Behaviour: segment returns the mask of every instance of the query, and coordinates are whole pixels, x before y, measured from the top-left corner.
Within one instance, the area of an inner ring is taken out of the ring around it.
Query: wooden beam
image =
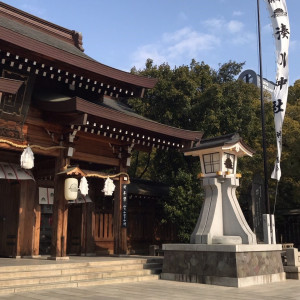
[[[73,155],[72,159],[76,160],[80,160],[90,162],[95,163],[112,166],[118,166],[119,164],[119,159],[117,158],[110,158],[108,157],[91,154],[80,152],[75,151],[74,155]]]
[[[84,128],[81,128],[81,131],[78,131],[76,135],[76,136],[80,138],[84,138],[88,139],[92,141],[100,141],[103,143],[108,143],[106,144],[112,143],[120,145],[124,145],[124,142],[122,142],[116,139],[113,139],[113,142],[112,140],[111,138],[101,135],[101,137],[100,138],[98,134],[97,136],[98,129],[99,130],[103,133],[104,133],[104,130],[98,128],[94,129],[94,134],[93,134],[88,131],[89,132],[84,132]]]

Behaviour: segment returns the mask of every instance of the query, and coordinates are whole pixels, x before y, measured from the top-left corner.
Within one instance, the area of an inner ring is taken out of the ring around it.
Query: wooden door
[[[82,224],[82,204],[70,204],[68,210],[68,223],[67,244],[67,253],[69,254],[80,255],[82,251],[81,247],[82,241],[82,235],[83,231]]]
[[[101,255],[102,254],[113,254],[114,244],[113,223],[113,216],[112,211],[107,211],[101,210],[103,211],[96,211],[95,213],[94,224],[94,237],[96,248],[96,252]]]
[[[91,229],[92,237],[94,244],[94,251],[99,255],[105,255],[114,253],[114,239],[113,216],[113,196],[104,196],[102,191],[104,184],[104,179],[99,180],[98,178],[92,178],[89,181],[89,188],[90,186],[89,194],[92,200],[93,200],[93,204],[90,204],[91,220]]]
[[[0,256],[15,256],[17,248],[17,238],[18,224],[19,208],[20,186],[18,181],[0,180]]]

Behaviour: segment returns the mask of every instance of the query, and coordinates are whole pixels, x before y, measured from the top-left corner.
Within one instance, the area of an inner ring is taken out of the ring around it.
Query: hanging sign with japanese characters
[[[39,204],[53,205],[54,201],[54,190],[53,188],[49,188],[39,187]]]
[[[125,228],[127,227],[127,196],[128,198],[127,192],[128,194],[127,188],[127,184],[122,184],[122,219],[122,227]]]
[[[266,0],[272,23],[273,31],[275,39],[276,49],[277,72],[276,73],[276,83],[272,98],[276,134],[277,148],[277,156],[274,169],[270,178],[277,179],[279,182],[281,175],[280,162],[282,150],[282,127],[286,109],[288,92],[289,78],[288,57],[288,53],[290,37],[290,28],[286,0]]]

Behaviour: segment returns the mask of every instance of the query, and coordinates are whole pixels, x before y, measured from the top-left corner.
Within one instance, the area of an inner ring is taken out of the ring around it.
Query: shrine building
[[[48,254],[54,259],[64,258],[69,255],[112,254],[137,253],[147,235],[153,235],[154,228],[152,203],[140,210],[138,191],[129,197],[128,185],[130,181],[127,170],[130,165],[130,157],[133,150],[149,152],[154,148],[165,150],[174,149],[181,151],[189,149],[194,141],[201,139],[202,133],[175,128],[145,118],[135,113],[124,103],[129,97],[142,98],[146,90],[155,87],[157,79],[138,76],[102,64],[84,53],[81,33],[67,29],[0,2],[0,256],[14,257],[35,256],[41,254]],[[70,201],[66,200],[65,184],[67,178],[76,178],[79,184],[84,176],[87,180],[89,186],[88,195],[79,194],[76,186],[76,198]],[[34,156],[34,168],[22,168],[20,162],[21,153],[29,147]],[[103,190],[108,177],[112,180],[115,188],[112,194],[104,194]],[[151,193],[145,193],[145,197],[151,197]]]

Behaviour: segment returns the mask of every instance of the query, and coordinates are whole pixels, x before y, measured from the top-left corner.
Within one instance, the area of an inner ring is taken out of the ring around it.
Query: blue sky
[[[160,64],[166,62],[171,66],[188,65],[194,57],[199,62],[203,61],[217,70],[218,65],[233,60],[240,62],[246,62],[244,69],[252,69],[259,74],[258,62],[257,21],[256,0],[108,0],[3,0],[8,4],[64,27],[82,32],[85,53],[102,63],[118,69],[128,71],[134,66],[138,69],[143,68],[147,58],[153,59],[155,64]],[[291,34],[290,47],[290,86],[300,77],[300,24],[299,20],[300,0],[286,0],[290,19]],[[260,0],[262,32],[263,66],[263,76],[272,81],[276,81],[275,44],[265,1]]]

